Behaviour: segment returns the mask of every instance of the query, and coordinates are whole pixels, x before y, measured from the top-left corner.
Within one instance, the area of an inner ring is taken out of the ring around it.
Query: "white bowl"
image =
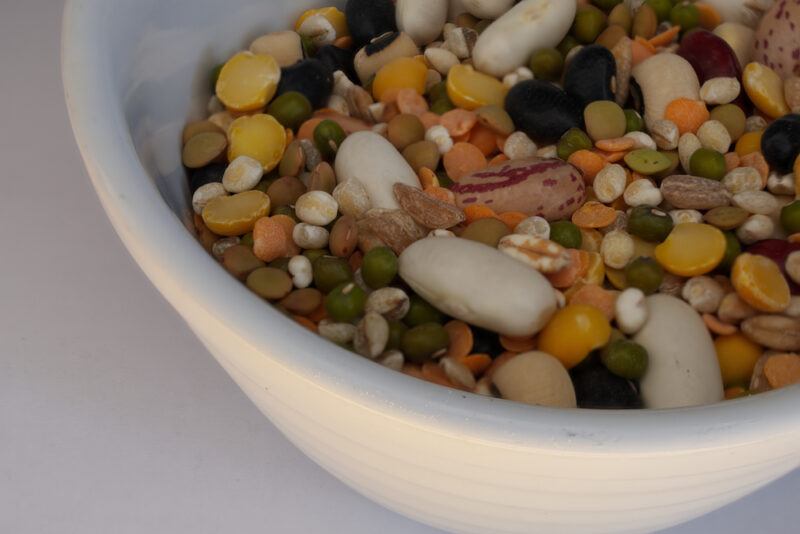
[[[63,34],[63,71],[65,91],[75,135],[95,187],[113,225],[139,265],[253,402],[306,454],[350,486],[387,507],[430,525],[462,533],[583,532],[649,532],[697,517],[758,489],[800,465],[800,387],[707,407],[662,411],[565,411],[525,406],[442,388],[393,372],[325,342],[282,316],[233,279],[198,245],[191,233],[187,189],[180,159],[180,132],[185,119],[201,116],[209,96],[209,69],[264,31],[285,28],[311,1],[225,0],[70,0],[66,5]]]

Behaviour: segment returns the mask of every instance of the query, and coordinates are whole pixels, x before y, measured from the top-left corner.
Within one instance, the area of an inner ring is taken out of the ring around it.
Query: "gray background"
[[[431,534],[435,532],[385,510],[354,493],[301,455],[247,400],[138,269],[120,243],[101,210],[82,165],[67,121],[59,74],[60,0],[0,0],[0,230],[0,512],[0,534],[82,533],[329,533]],[[669,533],[777,533],[790,531],[800,490],[799,471],[753,496]]]

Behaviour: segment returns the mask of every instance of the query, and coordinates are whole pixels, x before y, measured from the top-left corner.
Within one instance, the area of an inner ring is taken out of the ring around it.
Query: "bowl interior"
[[[114,226],[138,263],[178,310],[188,302],[209,311],[232,332],[287,367],[314,378],[321,386],[389,413],[449,432],[518,444],[545,444],[568,450],[677,450],[758,438],[771,433],[800,428],[800,388],[793,388],[756,397],[698,408],[636,412],[576,410],[567,411],[526,406],[449,390],[415,380],[353,355],[311,335],[249,293],[206,254],[191,235],[191,207],[180,155],[180,133],[187,120],[204,117],[211,92],[210,71],[261,33],[289,27],[302,10],[320,5],[318,1],[216,0],[70,0],[65,11],[63,53],[64,82],[73,128],[96,189]]]

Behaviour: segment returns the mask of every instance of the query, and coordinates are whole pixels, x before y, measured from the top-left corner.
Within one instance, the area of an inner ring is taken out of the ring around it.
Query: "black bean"
[[[333,85],[332,70],[322,61],[315,59],[305,59],[291,66],[282,69],[281,77],[276,96],[279,96],[289,91],[296,91],[306,96],[315,109],[323,107],[332,93]]]
[[[585,106],[597,100],[614,100],[614,93],[611,87],[611,82],[616,73],[616,63],[614,57],[608,49],[600,45],[589,45],[582,48],[572,59],[567,67],[564,78],[564,90],[570,95],[576,98]]]
[[[576,99],[568,95],[558,87],[548,82],[537,80],[528,80],[516,84],[508,93],[505,103],[505,108],[518,130],[524,131],[532,139],[547,142],[556,142],[568,129],[582,126],[582,108]]]
[[[642,407],[642,402],[637,388],[633,382],[615,375],[602,366],[595,364],[573,369],[572,378],[579,408],[602,409],[636,409]]]
[[[209,183],[221,182],[227,165],[219,163],[213,163],[197,169],[189,171],[189,182],[190,190],[192,194],[200,187]]]
[[[348,28],[357,47],[365,46],[373,39],[388,32],[397,31],[395,15],[395,6],[393,0],[347,0],[345,12]]]
[[[792,172],[793,165],[800,152],[800,114],[790,114],[782,117],[773,122],[765,131],[761,143],[762,153],[771,167],[778,172],[785,174]]]

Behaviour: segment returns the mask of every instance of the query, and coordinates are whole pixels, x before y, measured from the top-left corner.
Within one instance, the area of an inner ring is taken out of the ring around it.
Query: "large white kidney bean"
[[[335,170],[338,182],[341,183],[353,178],[358,179],[367,191],[373,208],[394,209],[400,208],[394,195],[393,188],[394,183],[403,183],[416,188],[421,187],[417,174],[392,144],[381,135],[367,130],[349,135],[341,145],[337,153],[335,164]]]
[[[660,409],[712,404],[724,400],[724,392],[721,373],[711,335],[697,312],[680,299],[666,295],[653,295],[647,299],[648,321],[633,339],[648,351],[649,357],[648,368],[640,383],[642,398],[646,408]]]
[[[397,0],[396,7],[396,19],[399,30],[408,34],[418,46],[426,45],[435,40],[441,35],[443,27],[447,20],[448,0]]]
[[[518,337],[529,336],[541,330],[556,310],[556,298],[553,288],[544,276],[522,263],[486,245],[461,238],[434,238],[421,239],[408,247],[399,257],[399,274],[412,289],[438,309],[458,319],[505,335]]]

